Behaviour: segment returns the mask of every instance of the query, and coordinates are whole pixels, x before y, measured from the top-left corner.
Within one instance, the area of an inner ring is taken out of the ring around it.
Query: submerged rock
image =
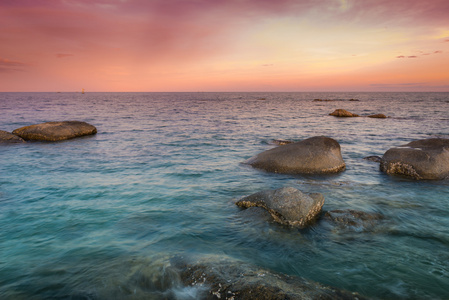
[[[378,162],[380,162],[382,158],[378,156],[370,156],[362,158],[369,161],[380,163]]]
[[[449,177],[449,139],[437,138],[433,138],[431,139],[427,139],[414,141],[400,147],[389,149],[383,156],[380,165],[380,170],[388,174],[395,175],[404,175],[418,180],[425,179],[437,180],[438,179],[444,179]]]
[[[370,115],[366,117],[373,118],[387,118],[387,116],[383,114],[373,114],[375,115]]]
[[[26,140],[52,141],[56,141],[65,140],[77,137],[88,135],[92,135],[97,133],[97,129],[92,125],[85,122],[77,121],[64,121],[60,122],[49,122],[27,126],[19,128],[12,132],[17,135]]]
[[[289,144],[265,151],[243,162],[256,168],[271,172],[289,174],[324,174],[342,172],[345,168],[345,164],[341,155],[341,149],[338,142],[328,137],[320,136],[314,137],[298,142]]]
[[[24,143],[25,141],[20,137],[12,133],[6,131],[0,130],[0,144],[13,143]]]
[[[359,117],[359,115],[349,112],[343,109],[336,109],[335,111],[329,114],[329,115],[339,117]]]
[[[171,265],[178,270],[182,283],[187,286],[192,286],[207,287],[207,290],[201,299],[227,299],[232,300],[245,299],[249,300],[270,299],[275,300],[290,299],[365,299],[357,293],[353,293],[328,286],[299,277],[287,275],[270,271],[241,261],[219,258],[202,259],[194,262],[189,262],[185,259],[181,257],[172,258]]]
[[[259,192],[243,198],[236,202],[236,205],[243,208],[258,207],[262,208],[269,212],[274,220],[280,224],[292,226],[304,227],[314,221],[321,211],[324,201],[324,196],[318,193],[306,194],[292,187],[285,187],[275,190],[271,190]]]
[[[360,231],[369,229],[373,227],[379,223],[379,221],[384,219],[384,215],[377,213],[370,213],[350,209],[346,210],[335,210],[326,212],[323,217],[326,220],[330,220],[335,224],[342,228],[351,228]]]
[[[278,145],[280,146],[290,144],[294,142],[288,140],[284,140],[274,139],[276,140],[272,140],[272,142],[273,144]]]

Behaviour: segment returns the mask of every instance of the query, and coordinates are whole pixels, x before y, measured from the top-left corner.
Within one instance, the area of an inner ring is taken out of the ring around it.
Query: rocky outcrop
[[[306,194],[292,187],[286,187],[275,190],[271,190],[259,192],[243,198],[236,202],[236,205],[243,208],[258,207],[262,208],[269,212],[274,220],[279,223],[284,225],[293,226],[304,227],[314,221],[321,211],[324,201],[323,195],[318,193]]]
[[[396,148],[389,149],[383,156],[381,160],[380,167],[381,171],[393,175],[401,175],[413,178],[418,180],[423,179],[428,179],[432,180],[449,178],[449,139],[435,138],[430,139],[418,140]]]
[[[269,299],[274,300],[289,299],[293,300],[298,299],[304,300],[319,299],[366,299],[356,293],[349,292],[298,277],[270,271],[250,264],[221,256],[201,259],[191,262],[182,257],[174,257],[171,261],[171,266],[176,269],[179,274],[181,282],[186,286],[205,288],[204,294],[198,296],[202,299],[230,299],[237,300],[241,299],[250,300]]]
[[[64,121],[60,122],[50,122],[27,126],[19,128],[12,132],[17,135],[26,140],[51,141],[58,141],[65,140],[88,135],[92,135],[97,133],[97,129],[92,125],[85,122],[77,121]]]
[[[0,144],[15,143],[24,143],[25,141],[20,137],[16,135],[9,132],[0,130]]]
[[[355,114],[352,113],[343,109],[336,109],[335,111],[329,114],[329,115],[339,117],[359,117],[359,115]]]
[[[321,136],[319,137],[313,137],[302,141],[281,146],[263,152],[243,162],[256,168],[271,172],[289,174],[325,174],[342,172],[345,168],[345,164],[341,155],[341,149],[338,142],[328,137]]]

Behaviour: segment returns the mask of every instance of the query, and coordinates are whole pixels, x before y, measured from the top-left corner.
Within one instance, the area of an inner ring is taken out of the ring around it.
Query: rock
[[[439,138],[430,138],[432,139],[417,140],[396,148],[389,149],[383,156],[380,165],[380,170],[388,174],[395,175],[404,175],[418,180],[425,179],[435,180],[449,178],[449,139]]]
[[[366,117],[373,118],[387,118],[387,116],[383,114],[373,114],[375,115],[370,115]]]
[[[314,137],[294,143],[274,148],[263,152],[243,162],[256,168],[271,172],[289,174],[325,174],[342,172],[345,168],[345,164],[342,158],[340,146],[338,142],[328,137]]]
[[[360,231],[368,230],[378,224],[379,221],[384,219],[384,216],[378,213],[370,213],[350,209],[346,210],[337,210],[329,211],[324,214],[323,218],[331,221],[339,226],[339,227],[347,229],[350,228]]]
[[[314,221],[321,211],[324,201],[323,195],[318,193],[306,194],[292,187],[285,187],[278,189],[259,192],[243,198],[236,202],[236,205],[243,208],[260,207],[268,211],[276,222],[284,225],[304,227]]]
[[[207,288],[201,299],[230,299],[237,300],[241,299],[250,300],[262,299],[273,300],[289,299],[293,300],[298,299],[359,299],[361,300],[365,298],[356,293],[349,292],[298,277],[270,271],[245,262],[227,258],[219,257],[203,258],[191,262],[180,256],[172,258],[170,262],[172,268],[176,269],[180,276],[181,281],[185,286],[203,288]]]
[[[281,145],[285,145],[293,143],[294,142],[286,140],[282,140],[274,139],[276,140],[272,140],[272,142],[273,144],[281,146]]]
[[[359,115],[355,114],[354,114],[343,109],[336,109],[335,111],[329,114],[329,115],[339,117],[359,117]]]
[[[67,140],[72,138],[95,134],[97,133],[97,129],[94,126],[84,122],[76,121],[65,121],[61,122],[50,122],[27,126],[19,128],[12,132],[17,135],[26,140],[53,141]]]
[[[362,159],[364,159],[370,161],[379,163],[381,161],[381,157],[377,156],[369,156]]]
[[[13,143],[24,143],[25,141],[20,137],[14,134],[10,133],[9,132],[0,130],[0,144]]]

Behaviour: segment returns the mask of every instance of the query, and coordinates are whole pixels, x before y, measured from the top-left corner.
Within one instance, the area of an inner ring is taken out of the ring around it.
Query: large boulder
[[[0,144],[11,143],[24,143],[25,141],[20,137],[16,135],[6,131],[0,130]]]
[[[383,156],[380,163],[380,170],[388,174],[408,176],[418,180],[423,179],[429,179],[433,180],[438,179],[444,179],[449,177],[449,139],[435,138],[418,140],[396,148],[389,149]]]
[[[243,198],[236,202],[236,205],[243,208],[258,207],[262,208],[269,212],[275,221],[284,225],[303,227],[313,222],[317,217],[321,211],[324,201],[324,197],[322,194],[318,193],[305,194],[298,190],[292,187],[285,187],[278,189],[259,192]]]
[[[314,137],[298,142],[285,145],[265,151],[243,162],[256,168],[271,172],[289,174],[322,174],[342,172],[345,168],[345,164],[342,158],[340,144],[332,138],[322,136]]]
[[[329,115],[339,117],[359,117],[359,115],[352,113],[343,109],[336,109],[335,111],[329,114]]]
[[[67,140],[72,138],[95,134],[97,133],[96,127],[85,122],[77,121],[64,121],[60,122],[49,122],[33,125],[22,127],[15,130],[12,132],[15,134],[26,140],[53,141]]]

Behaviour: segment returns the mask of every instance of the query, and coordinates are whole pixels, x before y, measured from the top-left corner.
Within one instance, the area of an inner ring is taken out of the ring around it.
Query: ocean
[[[74,120],[85,121],[97,127],[97,135],[53,143],[37,142],[0,146],[0,299],[196,299],[202,296],[194,287],[184,286],[166,273],[173,256],[205,258],[222,257],[251,264],[275,272],[303,278],[377,299],[449,299],[449,181],[419,181],[380,173],[378,163],[362,159],[368,156],[382,156],[388,149],[414,140],[435,137],[449,138],[449,93],[104,93],[0,93],[0,130],[10,131],[23,126],[50,121]],[[383,219],[371,227],[337,227],[319,220],[307,229],[291,228],[249,217],[234,204],[239,198],[264,190],[285,187],[292,186],[306,193],[319,192],[325,196],[323,211],[350,209],[383,215]],[[335,175],[284,175],[265,172],[240,163],[256,154],[274,147],[273,139],[299,141],[313,136],[329,136],[340,143],[347,170]],[[386,119],[360,118],[338,118],[327,115],[339,107],[363,116],[380,113],[390,116]],[[332,101],[312,101],[325,98]]]

